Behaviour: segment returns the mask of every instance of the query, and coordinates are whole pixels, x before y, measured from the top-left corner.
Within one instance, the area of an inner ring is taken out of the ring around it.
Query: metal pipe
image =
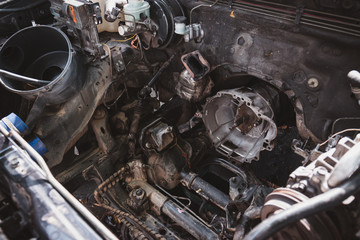
[[[189,24],[191,27],[192,23],[192,15],[194,10],[201,7],[210,7],[210,8],[214,6],[218,3],[219,0],[215,0],[212,4],[206,5],[208,4],[201,4],[194,7],[190,10],[190,19]]]
[[[341,205],[344,200],[351,196],[359,191],[360,185],[360,174],[357,173],[354,177],[345,183],[338,187],[330,190],[324,193],[314,197],[305,202],[298,203],[294,205],[290,208],[272,216],[262,222],[253,229],[243,240],[264,240],[269,238],[275,233],[288,226],[302,219],[318,213],[338,205]]]
[[[360,31],[350,28],[350,26],[357,28],[356,19],[322,12],[314,11],[308,9],[304,9],[304,11],[312,12],[325,15],[323,17],[305,13],[301,18],[300,23],[306,25],[320,28],[359,37],[360,35]],[[291,21],[295,20],[296,13],[296,9],[289,11],[285,9],[277,9],[270,6],[261,6],[243,1],[239,2],[234,2],[233,6],[242,10],[254,13],[285,20]],[[347,26],[348,28],[335,25],[328,24],[323,22],[330,22]],[[342,18],[344,20],[331,19],[331,16],[336,17]],[[225,5],[228,3],[222,1],[218,4]],[[356,21],[353,23],[345,22],[346,20],[351,21]],[[203,0],[206,2],[212,2],[209,0]],[[310,19],[317,19],[320,21],[315,21]]]
[[[182,179],[181,181],[186,187],[195,191],[202,197],[207,200],[208,200],[213,203],[217,206],[224,210],[230,201],[230,200],[229,196],[224,193],[196,175],[195,173],[188,173],[182,172],[181,175]]]
[[[338,29],[327,27],[315,24],[314,24],[301,20],[300,23],[306,25],[315,27],[323,29],[332,31],[340,33],[342,33],[358,37],[360,37],[360,31],[357,32],[359,33],[354,33],[345,31]]]
[[[17,81],[24,82],[30,84],[32,84],[42,86],[47,84],[51,82],[52,81],[41,80],[24,76],[14,73],[1,69],[0,70],[0,74],[6,75],[7,76]]]
[[[4,127],[0,125],[0,130],[5,136],[10,137],[12,136],[33,158],[39,165],[50,184],[73,206],[92,226],[99,233],[106,239],[118,239],[113,233],[102,224],[99,220],[68,191],[63,185],[58,182],[52,174],[45,161],[40,154],[36,151],[13,129],[7,131]]]
[[[175,197],[173,196],[160,186],[156,184],[156,188],[157,187],[164,193],[172,200],[185,210],[191,214],[191,215],[197,219],[206,226],[208,227],[212,227],[212,225],[211,225],[204,220],[199,216],[192,210],[189,208],[190,207],[185,205],[180,201],[177,199],[180,197]],[[191,201],[190,198],[189,200]]]
[[[187,212],[183,210],[176,204],[173,201],[169,200],[168,201],[167,200],[162,208],[162,211],[169,217],[176,222],[183,228],[193,236],[197,239],[201,239],[214,240],[219,239],[217,234],[205,226]]]

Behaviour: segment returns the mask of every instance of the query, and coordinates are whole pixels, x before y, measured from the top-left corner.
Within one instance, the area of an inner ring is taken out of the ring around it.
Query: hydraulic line
[[[288,5],[278,4],[267,2],[261,1],[257,1],[258,3],[249,2],[247,1],[237,0],[232,3],[233,8],[248,12],[278,19],[286,20],[290,22],[295,22],[298,16],[299,18],[297,24],[301,24],[346,34],[358,37],[360,37],[360,25],[358,19],[314,10],[304,8],[301,13],[298,12],[296,7]],[[227,5],[229,1],[219,0],[218,5]],[[206,2],[211,3],[211,0],[203,0]]]

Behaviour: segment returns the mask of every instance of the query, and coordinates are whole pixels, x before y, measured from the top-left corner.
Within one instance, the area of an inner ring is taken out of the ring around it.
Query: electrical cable
[[[329,137],[327,140],[320,144],[320,146],[323,146],[324,145],[336,136],[343,133],[351,131],[355,131],[360,132],[360,129],[356,128],[349,128],[351,129],[346,129],[338,132]]]
[[[134,34],[134,35],[126,39],[120,40],[112,40],[110,41],[119,42],[126,42],[132,39],[138,35],[136,34]]]

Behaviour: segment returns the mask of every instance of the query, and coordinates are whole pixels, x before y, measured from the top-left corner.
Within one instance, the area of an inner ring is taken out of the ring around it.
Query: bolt
[[[325,168],[320,166],[319,168],[318,166],[316,173],[318,174],[316,175],[323,176],[324,176],[328,173],[326,169]]]
[[[173,128],[170,126],[168,126],[165,131],[167,133],[168,133],[172,132]]]
[[[18,158],[14,158],[9,161],[10,162],[10,166],[13,168],[16,168],[19,164],[19,159]]]
[[[304,81],[305,79],[306,81],[306,76],[304,72],[302,71],[298,71],[294,73],[293,78],[294,81],[299,82],[299,83]]]
[[[96,109],[96,110],[93,117],[97,120],[102,119],[105,117],[106,113],[104,109],[103,108],[100,108]]]
[[[232,177],[231,179],[232,183],[236,183],[237,181],[236,177]]]
[[[143,194],[143,190],[140,188],[135,191],[137,192],[135,192],[137,196],[141,196]]]
[[[318,79],[311,77],[313,78],[309,78],[307,82],[308,86],[311,88],[317,88],[319,86],[319,82]]]
[[[145,195],[145,193],[143,189],[139,188],[134,190],[133,189],[132,193],[131,193],[134,198],[134,199],[139,201],[144,199]]]
[[[303,183],[299,183],[298,188],[302,193],[306,188],[306,185]]]

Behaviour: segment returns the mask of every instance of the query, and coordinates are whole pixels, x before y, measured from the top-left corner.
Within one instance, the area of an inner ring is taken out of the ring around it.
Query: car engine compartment
[[[360,49],[360,2],[356,0],[325,1],[201,0],[37,0],[30,3],[22,0],[0,0],[0,95],[1,99],[0,144],[1,148],[0,235],[7,239],[98,239],[358,239],[360,235],[359,195],[360,185],[360,93],[359,53]]]

